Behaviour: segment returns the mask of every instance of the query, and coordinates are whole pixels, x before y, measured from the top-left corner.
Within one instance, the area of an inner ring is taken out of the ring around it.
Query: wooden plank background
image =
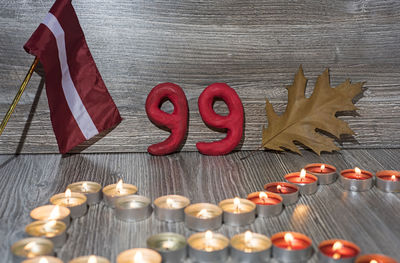
[[[214,157],[204,156],[195,152],[188,152],[159,157],[141,153],[105,154],[81,154],[63,158],[59,154],[45,155],[21,155],[17,157],[9,155],[0,155],[0,233],[2,240],[0,246],[1,262],[11,262],[10,245],[25,236],[24,228],[30,222],[29,213],[33,208],[47,203],[52,194],[64,191],[68,184],[82,180],[93,180],[105,185],[116,182],[120,176],[127,182],[137,185],[139,190],[138,194],[147,196],[152,200],[162,195],[171,194],[179,194],[187,196],[193,203],[202,202],[218,203],[224,199],[236,196],[246,197],[248,193],[258,190],[262,190],[265,183],[282,180],[286,173],[296,171],[310,162],[325,162],[335,165],[339,171],[356,166],[374,172],[383,169],[400,169],[400,149],[371,149],[367,150],[345,150],[339,154],[327,154],[321,157],[305,151],[303,157],[296,154],[280,154],[261,152],[243,161],[238,158],[245,156],[246,152],[239,152],[225,156]],[[254,224],[243,227],[222,226],[218,231],[229,237],[248,229],[269,236],[281,231],[296,231],[304,233],[312,239],[314,250],[323,239],[342,238],[356,243],[364,253],[382,253],[400,260],[400,198],[399,194],[384,193],[376,188],[360,193],[343,191],[338,182],[330,185],[320,186],[316,194],[308,196],[302,196],[297,204],[286,207],[280,216],[269,218],[257,218]],[[183,223],[168,223],[157,220],[154,215],[144,221],[127,223],[116,219],[114,209],[107,208],[103,202],[90,207],[85,217],[73,220],[68,230],[68,239],[64,246],[57,251],[57,256],[66,262],[75,257],[91,254],[105,256],[114,262],[118,254],[124,250],[136,247],[145,247],[147,238],[154,234],[166,231],[177,232],[187,237],[194,233],[186,228]],[[315,253],[309,263],[318,263],[317,257]]]
[[[148,120],[143,107],[148,93],[157,84],[163,82],[173,82],[183,87],[189,101],[190,115],[189,135],[183,151],[196,151],[195,142],[202,140],[214,140],[226,136],[207,129],[198,114],[197,99],[204,88],[215,82],[226,82],[235,89],[244,102],[246,121],[244,142],[238,149],[254,150],[260,145],[262,125],[267,123],[264,108],[266,96],[272,101],[278,112],[283,112],[287,101],[285,86],[290,84],[299,65],[303,64],[306,76],[310,79],[308,94],[318,76],[326,67],[330,68],[332,85],[336,85],[348,78],[356,82],[367,81],[365,94],[356,105],[360,108],[359,116],[344,116],[357,135],[353,138],[343,138],[343,148],[376,148],[400,146],[400,133],[396,132],[400,127],[400,23],[399,19],[400,1],[394,0],[377,1],[357,0],[305,0],[291,1],[274,0],[210,1],[188,0],[171,1],[129,0],[87,0],[73,2],[93,55],[105,82],[124,118],[124,122],[107,136],[90,147],[84,152],[143,152],[150,145],[166,138],[168,133],[157,128]],[[0,117],[4,115],[18,88],[33,58],[21,49],[54,2],[50,0],[1,0],[0,8]],[[0,141],[0,153],[57,153],[56,143],[51,126],[47,101],[40,78],[37,74],[32,79]],[[226,112],[226,107],[222,104],[216,104],[216,112]],[[171,110],[171,105],[165,105],[165,110]]]

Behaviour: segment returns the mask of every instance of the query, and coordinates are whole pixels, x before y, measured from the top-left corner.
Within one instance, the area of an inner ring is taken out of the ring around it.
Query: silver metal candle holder
[[[102,199],[103,198],[102,191],[101,192],[102,187],[99,183],[88,181],[79,181],[81,182],[76,182],[71,184],[67,186],[67,189],[69,189],[73,192],[75,192],[83,194],[87,197],[87,201],[88,205],[95,204],[99,203]]]
[[[181,235],[174,233],[166,232],[164,233],[156,234],[147,239],[147,247],[151,249],[155,250],[160,253],[164,262],[170,263],[174,263],[181,262],[186,259],[187,255],[187,245],[185,237]]]
[[[311,257],[313,253],[312,242],[308,237],[300,233],[292,232],[282,232],[275,234],[271,237],[272,245],[273,243],[272,252],[273,258],[281,262],[286,263],[302,263],[307,262],[310,257]],[[308,244],[308,245],[301,249],[292,249],[282,248],[276,245],[279,240],[284,239],[286,233],[290,233],[295,239],[299,239]]]
[[[377,188],[385,192],[400,192],[400,173],[399,171],[391,170],[384,170],[376,173],[376,184]]]
[[[318,189],[318,178],[315,176],[311,174],[306,173],[305,175],[305,179],[312,180],[312,182],[308,183],[300,183],[302,182],[297,183],[290,181],[297,178],[299,178],[300,174],[300,172],[293,172],[295,173],[290,173],[284,176],[285,180],[286,180],[290,183],[296,184],[299,188],[301,196],[302,195],[310,195],[315,193]]]
[[[147,197],[136,195],[131,195],[118,198],[115,203],[115,207],[116,217],[121,220],[130,221],[138,221],[143,220],[149,217],[152,213],[151,200]]]
[[[231,257],[234,262],[241,263],[264,262],[269,262],[271,255],[271,248],[272,244],[270,239],[263,235],[248,231],[243,233],[233,236],[230,242],[231,248]]]
[[[70,214],[71,218],[77,218],[82,216],[86,213],[87,209],[87,199],[85,195],[78,193],[72,192],[70,193],[70,197],[66,197],[66,193],[60,193],[55,195],[50,198],[50,202],[54,205],[57,205],[66,207],[70,209]]]
[[[75,258],[68,262],[69,263],[92,263],[90,262],[99,263],[110,263],[110,261],[106,258],[98,256],[92,255],[88,255],[90,256],[83,256]]]
[[[345,240],[335,240],[326,240],[320,243],[318,247],[318,255],[319,263],[353,263],[360,252],[360,248],[353,243]],[[348,256],[349,252],[347,252],[347,255],[342,255],[341,250],[343,249],[350,250],[354,252]],[[329,249],[329,254],[325,251]],[[335,248],[336,244],[340,245]]]
[[[219,207],[223,210],[223,220],[224,224],[236,226],[241,226],[250,224],[254,222],[256,214],[256,205],[252,202],[248,200],[244,199],[237,198],[228,199],[224,200],[219,203]]]
[[[305,166],[304,169],[309,173],[317,177],[318,179],[318,183],[321,185],[326,185],[334,183],[337,179],[337,174],[336,167],[333,166],[328,164],[317,163],[313,163]],[[325,166],[325,171],[321,170],[321,166]]]
[[[283,201],[282,201],[284,205],[291,205],[297,203],[297,202],[299,198],[299,188],[297,185],[285,182],[273,182],[264,185],[264,189],[268,192],[270,192],[278,194],[282,197]],[[280,186],[284,189],[286,188],[291,189],[292,189],[291,192],[286,193],[285,191],[280,191],[276,190],[278,186]]]
[[[162,258],[160,254],[156,251],[151,249],[145,248],[135,248],[133,249],[125,250],[118,255],[117,258],[116,262],[119,263],[160,263],[162,262]]]
[[[280,195],[269,192],[264,192],[267,196],[267,198],[277,200],[275,204],[264,204],[267,202],[261,203],[262,202],[258,203],[256,201],[257,211],[257,215],[260,217],[268,217],[275,216],[279,215],[282,211],[283,207],[283,199]],[[249,194],[247,198],[251,201],[256,202],[252,200],[258,199],[256,200],[258,200],[261,192],[254,192],[250,194]]]
[[[359,192],[366,191],[372,188],[373,184],[373,176],[370,172],[363,170],[361,170],[361,176],[366,177],[366,179],[353,179],[346,177],[350,174],[354,174],[356,170],[352,169],[349,169],[341,171],[339,180],[341,185],[344,190],[350,191],[354,191]]]
[[[378,262],[379,263],[399,263],[396,260],[388,256],[380,254],[366,254],[361,256],[360,256],[356,259],[355,263],[371,263],[372,260],[374,260]]]
[[[67,228],[64,222],[55,220],[51,220],[47,221],[35,221],[26,226],[25,231],[29,236],[36,237],[41,237],[46,238],[52,241],[55,247],[61,247],[66,241],[67,237],[66,232],[66,228]]]
[[[184,196],[176,195],[165,195],[167,196],[162,196],[158,198],[154,201],[154,209],[156,218],[163,221],[172,222],[180,222],[184,221],[184,209],[190,204],[190,200]]]
[[[70,212],[69,208],[61,206],[51,205],[44,205],[46,206],[41,206],[36,208],[31,211],[30,215],[32,219],[37,220],[58,220],[64,222],[68,228],[70,221]]]
[[[210,230],[206,232],[196,233],[190,236],[187,241],[189,246],[189,257],[196,262],[226,262],[228,257],[229,251],[229,241],[226,237],[221,234],[211,232]]]
[[[50,256],[54,255],[54,247],[53,242],[49,240],[44,238],[26,238],[16,242],[11,246],[11,250],[13,254],[13,262],[22,262],[23,260],[40,256]]]
[[[52,256],[38,256],[40,257],[30,258],[32,259],[27,259],[21,262],[24,263],[43,263],[44,259],[46,263],[62,263],[64,262],[60,259]]]
[[[124,196],[132,195],[137,193],[138,189],[135,185],[124,183],[123,184],[121,179],[117,184],[111,184],[104,187],[102,191],[104,200],[107,206],[108,206],[114,209],[116,200]],[[119,184],[122,187],[118,188]]]
[[[187,206],[184,211],[185,213],[185,224],[187,228],[197,231],[212,230],[218,229],[222,224],[222,218],[223,210],[219,207],[213,204],[205,203],[198,203]]]

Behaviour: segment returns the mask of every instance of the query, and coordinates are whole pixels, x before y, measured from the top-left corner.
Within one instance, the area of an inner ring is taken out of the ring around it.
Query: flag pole
[[[16,95],[6,114],[3,119],[0,126],[0,135],[2,134],[11,116],[25,89],[33,73],[33,72],[39,61],[40,60],[36,57],[31,66]]]

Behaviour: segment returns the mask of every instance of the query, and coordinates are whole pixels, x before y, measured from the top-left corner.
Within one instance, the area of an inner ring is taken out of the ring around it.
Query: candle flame
[[[290,233],[286,233],[284,236],[284,238],[285,242],[289,244],[291,247],[291,243],[292,244],[294,240],[294,236]]]
[[[205,232],[205,237],[206,241],[209,241],[213,239],[213,232],[209,230]]]
[[[97,263],[97,261],[96,256],[92,255],[90,257],[89,255],[88,263]]]
[[[70,197],[71,199],[72,194],[70,189],[66,189],[65,196],[65,197],[69,199]]]
[[[281,191],[282,186],[281,185],[277,185],[277,189],[280,193]]]
[[[123,188],[123,181],[124,180],[120,179],[117,184],[116,187],[117,192],[120,193],[122,192]]]
[[[239,213],[240,211],[240,199],[237,197],[235,197],[234,200],[234,209],[235,213]]]
[[[51,220],[53,220],[59,218],[60,214],[61,214],[60,209],[60,208],[57,204],[54,209],[53,208],[50,214],[48,219]]]
[[[396,181],[396,176],[394,175],[392,175],[391,178],[392,181]]]
[[[202,218],[207,218],[209,214],[207,210],[208,209],[201,209],[197,215],[197,217]]]
[[[302,169],[300,173],[300,180],[303,181],[305,179],[306,175],[306,170],[304,169]]]
[[[40,257],[39,263],[49,263],[47,259],[43,257],[41,259]]]
[[[25,250],[29,251],[30,250],[35,246],[35,242],[31,242],[27,243],[24,247],[24,251]]]
[[[176,203],[175,202],[173,199],[169,198],[167,198],[166,201],[166,203],[169,208],[174,208]]]
[[[246,244],[251,243],[249,242],[253,239],[252,238],[253,235],[251,231],[246,231],[244,236],[244,240]]]
[[[325,164],[322,164],[321,167],[321,172],[324,172],[322,171],[326,168]]]
[[[265,202],[266,199],[268,199],[268,195],[264,192],[260,192],[259,195],[259,199],[263,200]]]
[[[374,260],[372,260],[368,263],[380,263],[378,261],[373,259]]]
[[[205,232],[205,251],[209,252],[213,251],[213,248],[211,244],[212,244],[213,236],[213,232],[209,230]]]
[[[52,220],[48,222],[46,222],[43,226],[44,230],[47,232],[51,232],[55,226],[56,226],[57,222],[56,220]]]
[[[82,185],[82,189],[85,193],[86,192],[89,190],[87,182],[84,182]]]
[[[357,167],[354,168],[356,169],[354,169],[357,176],[360,176],[361,174],[361,169]]]
[[[332,251],[336,251],[342,249],[344,245],[339,241],[336,241],[333,245],[332,249],[334,250]]]
[[[142,263],[143,261],[143,256],[141,251],[137,251],[134,256],[134,262],[137,263]]]

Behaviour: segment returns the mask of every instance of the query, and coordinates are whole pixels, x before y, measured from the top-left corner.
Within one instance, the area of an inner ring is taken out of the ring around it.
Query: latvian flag
[[[117,108],[106,88],[90,52],[76,14],[70,0],[57,0],[52,7],[47,15],[28,41],[23,47],[27,52],[38,57],[45,70],[45,81],[51,120],[61,154],[66,153],[79,144],[91,138],[104,130],[111,128],[121,122],[121,118]]]

